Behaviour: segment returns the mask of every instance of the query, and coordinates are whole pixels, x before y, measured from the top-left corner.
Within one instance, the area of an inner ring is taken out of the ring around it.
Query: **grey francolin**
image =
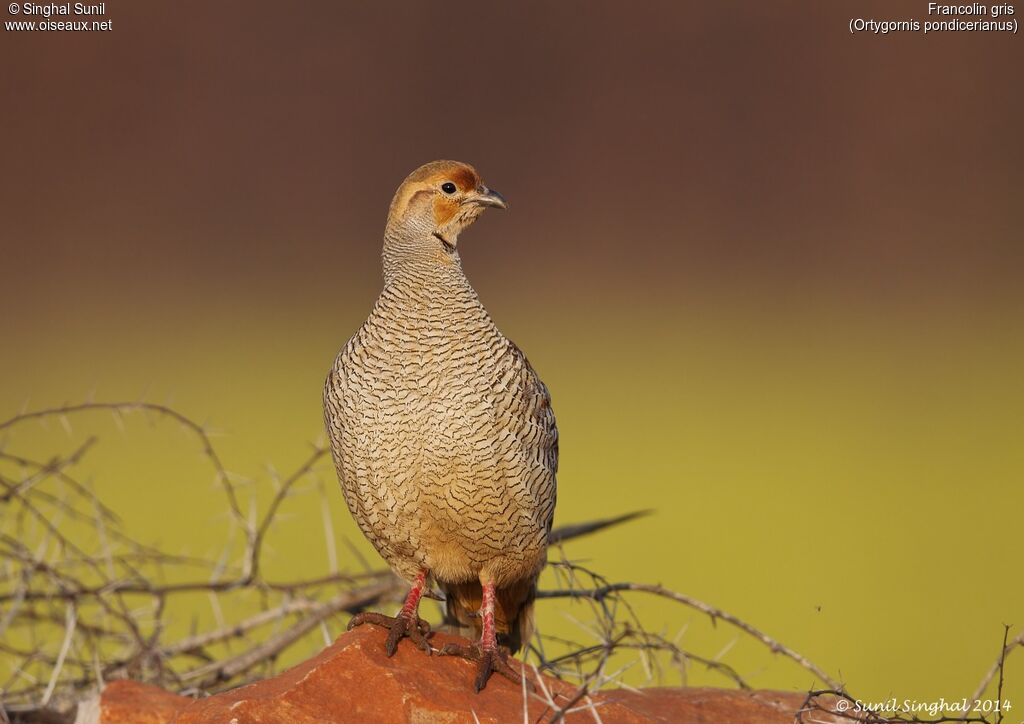
[[[383,244],[384,286],[367,320],[341,350],[327,378],[324,393],[325,419],[333,456],[348,508],[362,531],[394,571],[412,586],[404,605],[394,618],[375,613],[358,614],[349,627],[369,622],[391,629],[385,646],[390,656],[404,636],[430,654],[429,625],[418,617],[419,601],[434,580],[446,595],[448,622],[477,631],[479,643],[472,647],[446,646],[441,653],[468,657],[479,662],[475,690],[483,689],[492,671],[520,680],[506,661],[506,648],[514,654],[531,637],[537,577],[545,562],[555,503],[558,436],[548,392],[522,352],[496,328],[464,273],[457,248],[458,235],[488,208],[507,208],[503,197],[485,186],[472,166],[450,160],[424,164],[403,181],[391,203]]]

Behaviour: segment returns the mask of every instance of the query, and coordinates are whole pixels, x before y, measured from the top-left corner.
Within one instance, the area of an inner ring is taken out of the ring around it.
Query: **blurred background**
[[[849,35],[849,18],[924,19],[922,2],[515,3],[418,3],[126,2],[107,2],[110,33],[4,33],[0,39],[3,172],[0,176],[0,415],[89,398],[164,401],[223,432],[216,440],[227,468],[250,477],[295,467],[322,433],[320,387],[335,354],[365,317],[380,287],[380,235],[391,194],[408,171],[436,157],[466,160],[511,201],[511,212],[488,214],[459,241],[466,271],[498,325],[526,351],[552,391],[562,440],[557,523],[567,523],[651,507],[656,515],[575,544],[571,552],[613,580],[658,582],[735,613],[817,662],[863,699],[966,697],[998,654],[1004,623],[1023,625],[1020,522],[1024,493],[1024,273],[1021,40],[1005,33]],[[174,447],[146,427],[119,432],[108,416],[69,430],[32,424],[10,431],[9,445],[50,455],[74,450],[79,436],[99,430],[105,444],[89,457],[95,487],[137,533],[172,548],[216,554],[226,525],[222,499],[189,439]],[[806,690],[810,675],[689,611],[638,599],[646,622],[733,666],[756,686]],[[323,572],[328,556],[317,508],[298,506],[272,545],[279,570]],[[346,512],[329,463],[318,470],[328,490],[335,535],[377,561]],[[569,603],[541,607],[542,630],[574,630]],[[1009,660],[1007,693],[1024,707],[1024,661]],[[696,669],[690,683],[723,683]]]

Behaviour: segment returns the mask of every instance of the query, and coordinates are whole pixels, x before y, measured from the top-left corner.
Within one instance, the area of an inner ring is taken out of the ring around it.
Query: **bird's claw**
[[[438,653],[443,656],[456,656],[477,662],[477,676],[474,684],[475,690],[478,694],[485,686],[492,672],[500,674],[517,685],[521,685],[526,677],[509,664],[507,651],[501,648],[495,648],[483,647],[478,644],[472,644],[467,646],[451,643],[447,643]],[[530,681],[526,679],[525,683],[528,690],[532,692],[536,689]]]
[[[407,637],[419,648],[430,656],[432,651],[428,638],[431,632],[430,624],[426,621],[414,616],[400,615],[393,617],[373,612],[364,612],[353,616],[348,625],[348,630],[364,624],[372,624],[390,630],[385,645],[385,651],[388,657],[393,656],[401,639]]]

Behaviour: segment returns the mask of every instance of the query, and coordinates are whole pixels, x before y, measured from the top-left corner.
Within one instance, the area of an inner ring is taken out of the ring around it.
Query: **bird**
[[[445,622],[478,637],[473,645],[447,644],[437,652],[476,661],[475,691],[481,692],[493,672],[520,681],[507,659],[530,641],[534,628],[534,605],[539,575],[545,563],[557,496],[558,432],[549,391],[522,351],[497,328],[465,274],[459,252],[459,236],[488,209],[508,209],[504,196],[486,186],[472,165],[455,161],[431,161],[412,172],[397,189],[389,207],[382,249],[383,287],[365,322],[340,350],[325,380],[324,413],[332,456],[348,508],[359,528],[395,573],[410,585],[402,609],[394,617],[367,611],[353,616],[348,628],[370,623],[389,629],[384,649],[390,657],[404,637],[430,655],[430,624],[419,617],[419,601],[439,587],[446,601]]]

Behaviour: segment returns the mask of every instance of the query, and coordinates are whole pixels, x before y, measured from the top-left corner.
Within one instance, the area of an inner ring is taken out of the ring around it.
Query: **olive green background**
[[[512,203],[508,214],[489,213],[459,240],[466,270],[498,325],[525,350],[552,390],[562,443],[557,520],[562,524],[647,507],[657,514],[568,548],[613,580],[660,582],[737,614],[816,661],[864,699],[966,697],[998,654],[1003,623],[1023,625],[1020,522],[1024,493],[1024,295],[1021,40],[1005,34],[849,35],[849,17],[925,18],[926,2],[439,4],[107,2],[110,34],[4,33],[0,39],[3,172],[0,176],[0,415],[87,398],[162,400],[226,433],[216,439],[228,469],[247,475],[293,468],[321,434],[320,387],[334,354],[365,316],[378,289],[380,236],[390,195],[406,173],[428,159],[468,160]],[[10,448],[56,455],[95,430],[103,442],[86,463],[97,489],[143,538],[196,553],[216,553],[226,536],[225,508],[193,441],[173,427],[131,422],[122,434],[107,415],[76,419],[71,437],[59,425],[18,427],[7,440]],[[805,689],[811,675],[686,609],[637,598],[644,619],[704,656],[720,655],[757,686]],[[328,564],[317,501],[297,501],[273,538],[273,571],[318,575]],[[582,606],[550,601],[541,607],[541,629],[585,637]],[[373,556],[345,511],[329,465],[321,465],[337,533]],[[1024,655],[1007,663],[1007,693],[1024,709]],[[691,682],[724,683],[694,668]]]

